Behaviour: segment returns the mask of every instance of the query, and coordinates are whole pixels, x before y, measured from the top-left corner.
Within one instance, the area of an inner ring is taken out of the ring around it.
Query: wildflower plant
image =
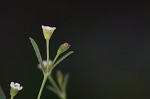
[[[63,99],[67,99],[66,87],[67,85],[69,75],[63,75],[61,71],[57,71],[57,83],[54,79],[51,74],[52,74],[53,69],[61,62],[66,58],[74,52],[72,51],[66,52],[70,47],[71,46],[67,43],[65,43],[61,44],[57,51],[56,55],[53,60],[52,62],[50,59],[50,49],[49,45],[50,39],[53,33],[56,29],[56,27],[51,27],[42,25],[43,34],[46,41],[46,53],[47,59],[45,60],[43,60],[42,56],[41,58],[41,54],[37,44],[36,43],[31,37],[29,38],[30,40],[36,55],[39,63],[38,66],[38,68],[42,71],[43,75],[43,80],[38,94],[37,99],[40,99],[42,94],[42,92],[44,88],[46,82],[48,79],[51,84],[47,88],[56,94],[59,98]],[[10,87],[10,94],[11,98],[9,99],[13,99],[17,94],[21,89],[22,91],[23,86],[19,86],[21,85],[18,83],[11,82]],[[0,99],[6,99],[5,94],[3,92],[1,86],[0,88]]]

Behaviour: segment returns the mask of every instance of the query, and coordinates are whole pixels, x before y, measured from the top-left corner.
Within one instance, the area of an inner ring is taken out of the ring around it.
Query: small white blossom
[[[23,87],[22,85],[21,87],[19,83],[17,83],[11,82],[10,86],[12,89],[20,91]]]
[[[49,40],[51,36],[56,28],[57,27],[51,27],[42,25],[43,33],[46,40]]]
[[[42,27],[43,31],[53,31],[57,28],[56,27],[44,26],[43,24]]]
[[[43,60],[44,67],[46,68],[47,64],[47,60]],[[42,69],[42,68],[41,64],[39,64],[36,66],[40,69]],[[52,61],[50,59],[48,64],[51,65]]]

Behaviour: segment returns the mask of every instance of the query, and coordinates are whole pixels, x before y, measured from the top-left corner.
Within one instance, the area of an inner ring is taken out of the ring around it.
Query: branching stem
[[[47,80],[48,76],[46,75],[44,75],[44,78],[39,92],[37,99],[40,99],[43,89]]]

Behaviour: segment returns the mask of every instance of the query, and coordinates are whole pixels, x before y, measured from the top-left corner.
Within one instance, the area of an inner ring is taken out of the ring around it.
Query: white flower
[[[51,36],[56,28],[57,27],[51,27],[42,25],[43,33],[46,40],[49,40]]]
[[[12,89],[20,91],[23,87],[22,85],[21,87],[19,83],[17,83],[11,82],[10,86]]]
[[[10,84],[11,90],[10,88],[10,93],[11,97],[13,97],[21,90],[22,90],[23,87],[19,85],[21,84],[17,83],[11,82]]]
[[[45,31],[53,31],[57,28],[55,27],[46,26],[42,25],[42,29]]]
[[[43,60],[44,67],[46,68],[47,66],[47,60]],[[40,69],[42,69],[42,68],[41,64],[39,64],[36,66]],[[48,65],[51,65],[52,61],[50,60],[49,59]]]

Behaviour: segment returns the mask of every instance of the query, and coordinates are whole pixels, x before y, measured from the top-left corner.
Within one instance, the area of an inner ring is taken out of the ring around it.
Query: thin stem
[[[40,99],[43,89],[47,80],[48,76],[46,75],[44,75],[44,78],[39,92],[37,99]]]
[[[52,61],[52,66],[53,66],[60,54],[57,54],[55,57],[53,63]]]
[[[48,73],[53,67],[53,66],[60,54],[57,54],[52,62],[51,67],[48,68]]]
[[[61,99],[67,99],[66,94],[65,92],[62,98],[61,96]]]
[[[15,98],[13,97],[15,96],[11,96],[11,99]]]
[[[62,97],[62,99],[68,99],[66,97]]]
[[[49,62],[49,55],[50,57],[49,52],[49,40],[46,40],[46,45],[47,57],[47,66]]]

